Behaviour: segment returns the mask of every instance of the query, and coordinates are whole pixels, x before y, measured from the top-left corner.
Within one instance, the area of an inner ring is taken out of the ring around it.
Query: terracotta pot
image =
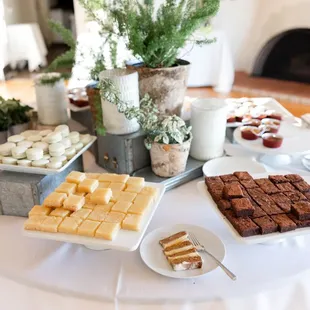
[[[9,130],[9,135],[17,135],[29,129],[30,129],[30,122],[29,122],[22,124],[18,124],[10,127]]]
[[[180,116],[186,90],[189,71],[190,63],[184,60],[178,60],[178,64],[179,65],[167,68],[151,68],[135,65],[127,65],[127,67],[138,72],[139,74],[139,87],[140,99],[142,99],[147,92],[150,95],[161,112],[172,115],[175,114]]]
[[[168,144],[152,143],[150,151],[152,171],[157,175],[161,177],[170,177],[175,176],[185,171],[187,161],[189,153],[191,142],[191,138],[182,144]]]

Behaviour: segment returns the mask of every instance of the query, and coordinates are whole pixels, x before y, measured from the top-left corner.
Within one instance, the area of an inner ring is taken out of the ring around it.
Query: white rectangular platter
[[[276,100],[272,98],[264,97],[260,97],[262,98],[247,98],[249,99],[254,102],[258,105],[262,105],[266,107],[268,109],[273,110],[277,113],[281,113],[284,117],[289,118],[294,118],[294,116],[286,109]],[[234,122],[232,123],[227,123],[227,127],[237,127],[242,125],[242,123],[240,122]],[[237,98],[229,98],[224,101],[228,104],[228,105],[233,102],[239,99]],[[242,98],[245,99],[247,99],[246,98]]]
[[[278,241],[282,239],[310,234],[310,227],[304,228],[299,228],[295,230],[283,233],[277,232],[269,234],[263,235],[259,235],[247,237],[241,237],[235,229],[230,222],[221,212],[216,205],[208,191],[204,181],[201,181],[196,184],[201,195],[206,199],[207,203],[206,207],[210,207],[216,212],[219,217],[226,225],[228,229],[234,238],[236,240],[241,243],[248,244],[268,243]],[[265,178],[273,174],[279,174],[277,173],[265,173],[263,174],[258,174],[252,175],[254,179],[261,178]],[[302,178],[304,178],[306,182],[310,183],[310,176],[306,176]]]
[[[46,175],[50,175],[59,173],[65,170],[74,161],[80,156],[96,141],[97,137],[93,136],[90,137],[92,138],[89,143],[84,146],[79,152],[74,155],[74,157],[69,160],[64,166],[59,169],[40,168],[36,167],[27,167],[15,165],[1,164],[0,165],[0,170],[11,171],[25,173],[37,174]]]
[[[68,234],[60,233],[51,233],[35,231],[29,231],[23,230],[23,234],[29,237],[52,240],[85,245],[88,248],[95,250],[102,250],[107,249],[125,251],[133,251],[137,249],[153,216],[163,196],[165,191],[165,185],[158,183],[145,182],[146,186],[150,186],[158,188],[159,192],[157,197],[151,206],[146,212],[143,217],[143,222],[140,231],[135,231],[123,230],[121,229],[115,239],[112,241],[107,240]]]

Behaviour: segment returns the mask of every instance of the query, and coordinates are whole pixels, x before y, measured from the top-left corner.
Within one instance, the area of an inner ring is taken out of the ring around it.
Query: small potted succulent
[[[161,114],[158,108],[147,93],[140,102],[140,107],[133,107],[122,101],[112,81],[107,79],[100,82],[101,93],[101,97],[116,105],[119,112],[124,114],[128,120],[136,119],[139,124],[146,135],[145,144],[146,148],[150,150],[151,162],[153,172],[157,175],[163,177],[171,177],[180,174],[185,170],[192,139],[191,128],[179,117],[175,115],[167,115]]]

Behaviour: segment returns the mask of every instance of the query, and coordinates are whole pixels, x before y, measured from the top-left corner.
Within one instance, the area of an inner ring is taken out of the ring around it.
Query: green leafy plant
[[[140,107],[133,107],[119,98],[119,93],[114,84],[110,79],[105,79],[100,82],[101,97],[113,104],[116,105],[119,112],[124,114],[126,118],[130,120],[135,118],[140,125],[143,131],[147,134],[146,146],[149,150],[153,142],[168,144],[181,144],[191,138],[191,127],[186,125],[186,123],[179,117],[175,115],[170,116],[161,114],[151,98],[147,94],[140,102]]]
[[[115,1],[105,0],[79,0],[90,18],[96,21],[100,26],[102,34],[107,35],[107,40],[113,36],[124,38],[128,49],[132,52],[133,55],[143,61],[144,66],[152,68],[169,67],[177,64],[177,57],[180,49],[185,46],[186,42],[192,39],[192,34],[204,23],[211,17],[217,13],[220,0],[167,0],[155,11],[154,0],[144,0],[143,5],[139,1],[125,0],[119,0]],[[196,42],[200,44],[206,44],[214,41],[207,39]]]

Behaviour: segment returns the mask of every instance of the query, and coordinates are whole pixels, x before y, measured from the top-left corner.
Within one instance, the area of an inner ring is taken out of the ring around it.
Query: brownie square
[[[310,220],[298,220],[294,214],[288,214],[288,217],[296,224],[298,228],[301,228],[310,227]]]
[[[238,217],[240,218],[235,217],[233,211],[228,209],[225,213],[225,215],[232,225],[242,237],[247,237],[255,235],[257,235],[260,233],[260,229],[250,218],[246,218]]]
[[[253,179],[251,175],[248,172],[244,171],[239,172],[238,170],[238,172],[234,172],[234,175],[240,180],[251,180]]]
[[[253,199],[262,196],[260,195],[265,195],[264,191],[262,189],[258,188],[254,188],[252,189],[247,189],[247,191],[249,194]]]
[[[269,180],[274,183],[276,184],[280,183],[284,183],[288,181],[287,180],[285,176],[281,175],[269,175]]]
[[[236,198],[240,198],[244,197],[244,195],[241,186],[238,184],[225,184],[224,187],[223,191],[224,195],[225,198],[230,199]]]
[[[268,179],[263,178],[265,179],[256,179],[255,181],[259,186],[266,194],[271,194],[280,192],[279,191],[279,189]]]
[[[289,175],[285,175],[285,178],[290,182],[298,182],[303,180],[304,179],[300,176],[296,174],[287,174]]]
[[[218,201],[217,204],[218,208],[222,211],[226,210],[231,209],[231,202],[228,200],[222,199]]]
[[[237,177],[232,174],[226,174],[228,175],[224,175],[220,176],[221,180],[225,183],[229,183],[234,181],[238,181]]]
[[[249,199],[245,198],[240,198],[238,199],[232,199],[231,204],[232,202],[232,208],[234,212],[237,217],[244,217],[253,215],[255,209],[252,205]]]
[[[310,190],[310,186],[307,182],[303,181],[298,181],[300,182],[294,182],[293,184],[299,191],[304,192],[309,192]]]
[[[217,203],[217,201],[221,200],[223,198],[222,195],[223,197],[222,192],[224,192],[220,189],[209,189],[209,192],[213,200]]]
[[[284,193],[291,201],[296,202],[301,201],[305,201],[308,199],[303,195],[304,194],[298,191],[290,191],[292,192],[286,192]]]
[[[261,229],[261,234],[269,234],[275,232],[277,232],[278,226],[269,216],[265,216],[263,217],[262,217],[254,219],[253,220]]]
[[[296,216],[298,220],[306,220],[310,219],[310,202],[306,201],[301,201],[292,205],[292,213]]]
[[[219,176],[214,176],[212,177],[205,177],[205,183],[208,187],[209,184],[215,183],[219,183],[223,185],[224,185],[222,181]]]
[[[284,183],[276,184],[277,187],[280,191],[285,192],[290,191],[294,191],[295,189],[293,185],[291,183],[288,182]]]
[[[249,216],[253,219],[265,216],[267,215],[267,213],[261,209],[258,205],[254,204],[256,205],[253,205],[253,201],[252,204],[254,207],[254,212],[252,216]]]
[[[304,193],[303,193],[306,198],[310,201],[310,192],[306,192]]]
[[[249,179],[251,180],[241,180],[240,183],[247,189],[258,188],[258,186],[253,179]]]
[[[269,215],[283,214],[285,212],[276,205],[272,203],[270,204],[264,204],[260,205],[261,209],[262,209]]]
[[[285,214],[281,214],[277,215],[274,215],[270,217],[278,224],[278,228],[281,233],[293,230],[297,228],[297,225]]]
[[[273,201],[278,206],[286,213],[290,212],[291,210],[291,200],[286,196],[282,193],[278,193],[269,196]]]

